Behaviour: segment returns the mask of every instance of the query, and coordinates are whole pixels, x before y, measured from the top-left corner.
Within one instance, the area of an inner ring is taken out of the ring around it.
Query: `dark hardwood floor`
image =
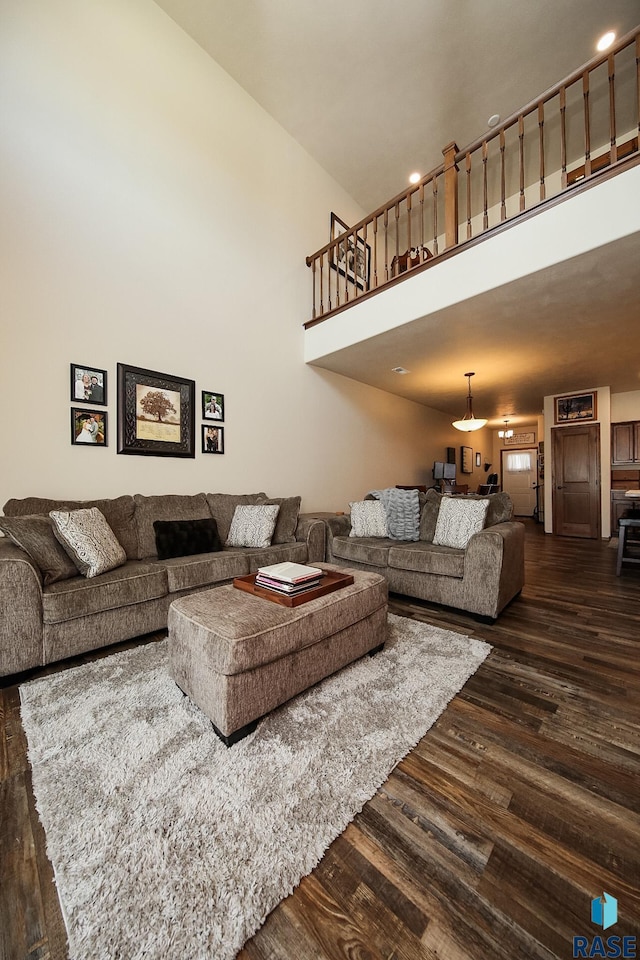
[[[572,936],[640,935],[640,568],[630,567],[615,577],[616,552],[607,543],[545,537],[540,526],[527,522],[526,588],[494,625],[482,625],[469,616],[394,597],[391,611],[488,640],[495,649],[419,744],[395,769],[388,781],[326,853],[320,865],[272,914],[239,956],[240,960],[436,960],[543,960],[572,957]],[[66,958],[64,928],[33,798],[16,686],[0,688],[0,958]],[[605,891],[618,899],[619,920],[605,932],[590,923],[590,901]],[[157,958],[176,960],[159,946]]]

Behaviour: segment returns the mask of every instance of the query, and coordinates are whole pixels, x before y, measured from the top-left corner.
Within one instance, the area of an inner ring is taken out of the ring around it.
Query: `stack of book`
[[[323,576],[322,569],[288,561],[259,568],[256,575],[255,585],[288,596],[295,596],[319,585]]]

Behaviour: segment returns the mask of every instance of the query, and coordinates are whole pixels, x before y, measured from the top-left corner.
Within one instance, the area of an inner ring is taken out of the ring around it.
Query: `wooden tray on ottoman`
[[[294,607],[309,601],[326,595],[353,583],[354,579],[353,575],[340,573],[332,571],[325,571],[319,584],[305,591],[294,596],[290,596],[267,589],[255,583],[256,574],[233,578],[233,586],[244,591],[287,607]]]

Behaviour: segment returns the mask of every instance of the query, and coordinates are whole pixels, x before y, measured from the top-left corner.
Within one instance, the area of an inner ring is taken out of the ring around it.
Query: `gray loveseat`
[[[392,592],[468,611],[480,617],[493,620],[521,590],[524,583],[524,524],[512,520],[512,502],[506,493],[499,493],[488,496],[489,504],[484,528],[472,536],[465,549],[437,545],[433,542],[442,494],[432,489],[420,497],[420,540],[404,541],[382,538],[350,537],[351,524],[349,515],[332,517],[327,520],[327,561],[334,564],[373,571],[384,575]]]
[[[31,555],[6,536],[0,538],[0,676],[6,676],[167,627],[168,607],[174,599],[255,571],[257,567],[285,560],[313,563],[325,559],[325,525],[320,519],[299,515],[300,497],[269,500],[265,493],[240,495],[202,493],[191,496],[123,496],[113,499],[78,502],[32,498],[10,500],[4,507],[5,518],[22,518],[27,521],[12,525],[12,535],[32,548]],[[158,560],[154,521],[215,520],[223,544],[227,538],[237,504],[279,503],[280,508],[271,546],[263,548],[227,547],[219,551]],[[72,510],[96,506],[101,511],[127,555],[124,565],[89,579],[55,562],[54,547],[49,544],[46,519],[50,510]],[[33,560],[35,553],[42,566]]]

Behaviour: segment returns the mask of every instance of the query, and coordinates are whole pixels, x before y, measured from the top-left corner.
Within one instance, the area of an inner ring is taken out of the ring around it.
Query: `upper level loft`
[[[313,296],[311,315],[304,328],[316,328],[327,319],[427,271],[455,255],[555,207],[562,200],[578,197],[587,189],[636,166],[640,161],[640,26],[618,41],[609,51],[590,61],[462,151],[453,141],[443,148],[443,162],[420,180],[350,228],[333,215],[331,241],[306,259],[312,272]],[[322,355],[326,347],[321,336],[316,346],[305,352],[311,361]],[[603,244],[617,238],[602,235]],[[562,229],[558,218],[555,229]]]

